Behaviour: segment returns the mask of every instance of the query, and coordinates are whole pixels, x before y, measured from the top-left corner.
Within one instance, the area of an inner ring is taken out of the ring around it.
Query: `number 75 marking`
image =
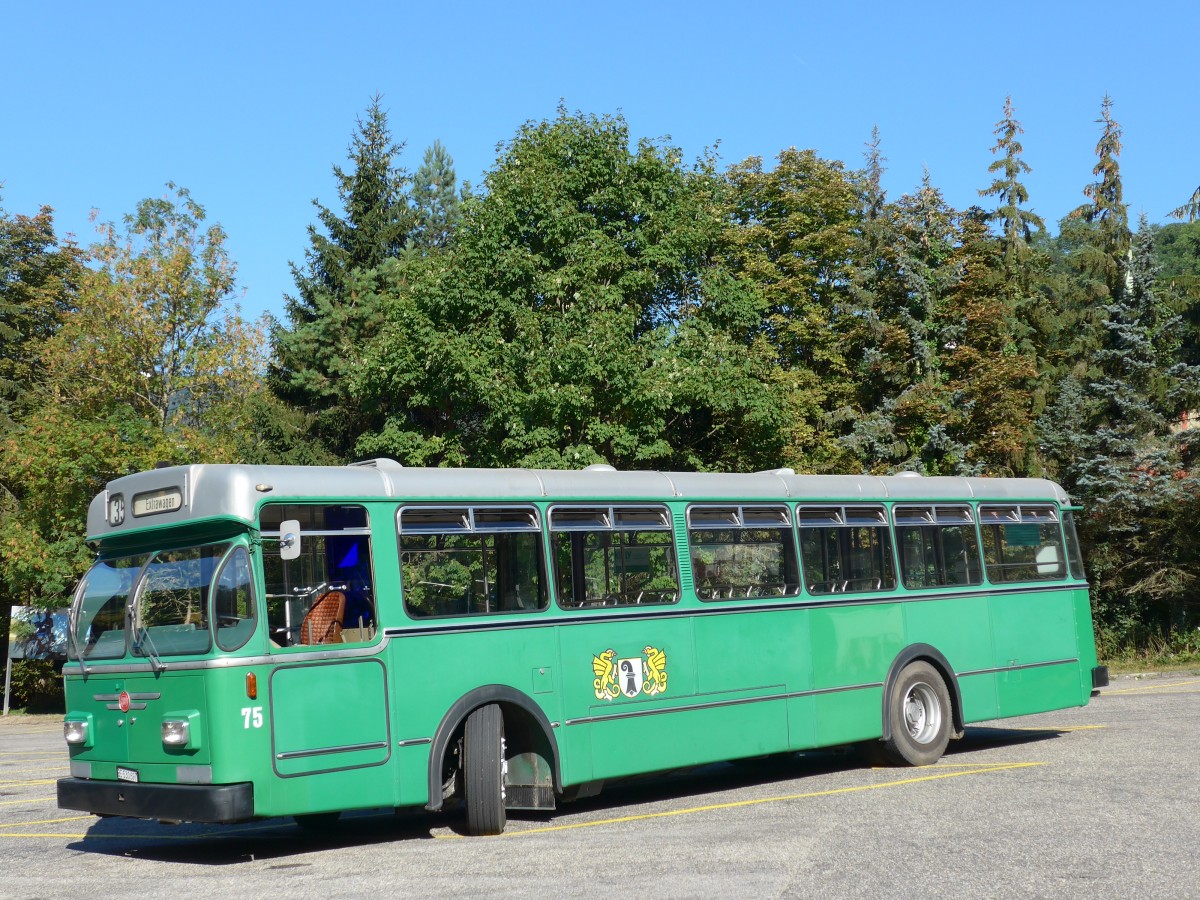
[[[256,728],[261,728],[263,724],[262,706],[241,708],[241,712],[245,729]]]

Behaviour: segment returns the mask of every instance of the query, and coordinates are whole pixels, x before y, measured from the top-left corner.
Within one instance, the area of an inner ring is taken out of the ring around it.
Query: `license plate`
[[[135,783],[139,782],[139,774],[137,770],[130,769],[122,767],[117,767],[117,778],[123,781]]]

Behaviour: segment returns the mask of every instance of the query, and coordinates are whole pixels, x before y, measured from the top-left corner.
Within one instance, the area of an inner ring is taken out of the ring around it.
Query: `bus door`
[[[371,769],[389,762],[391,726],[385,663],[367,647],[374,640],[376,627],[369,517],[361,505],[266,505],[261,513],[270,651],[275,660],[268,677],[266,717],[270,727],[272,764],[275,775],[284,780],[309,775],[322,775],[330,810],[391,803],[391,798],[378,797],[379,781]]]

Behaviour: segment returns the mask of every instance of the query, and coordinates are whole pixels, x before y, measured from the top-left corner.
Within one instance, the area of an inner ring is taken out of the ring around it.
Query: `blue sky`
[[[873,125],[879,127],[888,167],[884,185],[894,197],[917,186],[926,167],[951,204],[962,208],[978,201],[1005,95],[1011,93],[1024,134],[1031,207],[1051,223],[1079,204],[1093,164],[1101,99],[1107,91],[1124,132],[1122,171],[1130,211],[1160,223],[1200,185],[1200,104],[1193,43],[1200,30],[1200,2],[1166,2],[852,3],[520,3],[207,3],[33,4],[6,0],[0,20],[0,197],[7,212],[31,214],[44,204],[55,208],[57,228],[87,243],[95,238],[89,212],[115,221],[170,180],[186,187],[228,233],[246,314],[282,313],[282,294],[292,288],[288,261],[302,262],[313,199],[336,203],[331,164],[343,162],[356,119],[379,91],[395,137],[408,143],[400,163],[414,170],[429,143],[440,138],[455,159],[458,175],[477,184],[522,121],[552,117],[560,101],[574,111],[624,114],[635,136],[668,137],[690,160],[718,141],[725,164],[795,146],[858,167]]]

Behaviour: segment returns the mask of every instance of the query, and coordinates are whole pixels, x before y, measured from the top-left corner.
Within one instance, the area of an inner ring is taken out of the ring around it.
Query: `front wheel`
[[[503,717],[499,705],[491,704],[473,711],[465,722],[463,764],[467,834],[478,836],[502,834],[506,824],[504,785],[505,766]]]
[[[952,724],[952,708],[948,689],[940,673],[928,663],[919,661],[910,664],[903,669],[893,686],[889,696],[888,715],[891,737],[883,743],[883,749],[888,760],[897,765],[922,766],[935,764],[942,756],[949,742]]]

